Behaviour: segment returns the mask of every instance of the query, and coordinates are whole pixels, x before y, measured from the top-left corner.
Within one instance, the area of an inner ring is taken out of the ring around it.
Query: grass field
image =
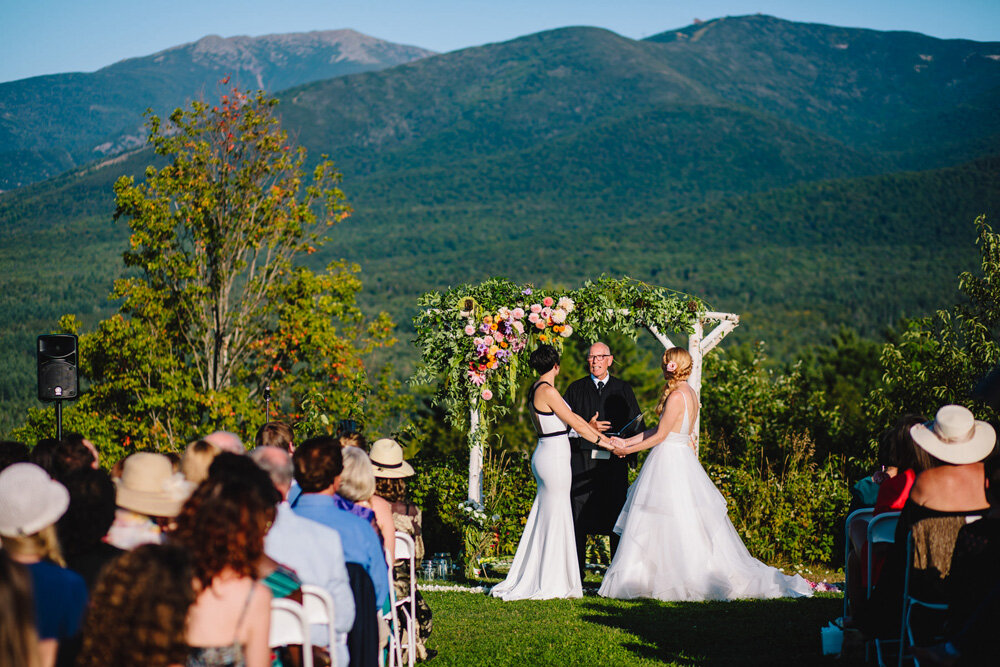
[[[504,602],[481,593],[430,591],[424,594],[434,613],[434,628],[428,646],[440,652],[431,665],[478,665],[526,667],[537,665],[639,666],[652,665],[806,665],[842,664],[833,658],[820,655],[820,627],[841,614],[842,597],[821,593],[811,599],[725,602],[681,603],[606,600],[590,593],[577,600],[528,601]]]

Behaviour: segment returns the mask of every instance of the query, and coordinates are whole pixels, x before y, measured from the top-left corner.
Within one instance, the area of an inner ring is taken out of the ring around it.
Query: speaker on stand
[[[76,399],[78,395],[78,340],[76,335],[66,334],[50,334],[37,336],[37,359],[38,399],[44,402],[54,402],[56,407],[57,441],[62,439],[62,401]]]

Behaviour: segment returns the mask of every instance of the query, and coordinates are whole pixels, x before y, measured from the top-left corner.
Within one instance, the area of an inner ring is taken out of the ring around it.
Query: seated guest
[[[84,624],[82,650],[77,663],[78,667],[176,667],[186,662],[188,650],[185,628],[188,611],[195,599],[192,586],[193,574],[188,553],[177,545],[141,545],[131,552],[124,552],[99,578]]]
[[[255,448],[271,446],[286,450],[290,455],[294,450],[294,436],[292,428],[286,423],[279,421],[274,421],[263,424],[258,431],[255,438]]]
[[[357,563],[362,566],[370,578],[375,591],[377,604],[380,608],[388,602],[388,568],[378,537],[371,524],[349,512],[337,507],[334,497],[339,486],[343,465],[342,451],[338,442],[329,436],[320,436],[306,441],[297,448],[293,458],[296,479],[303,492],[291,506],[297,515],[322,523],[340,533],[346,563]]]
[[[907,537],[916,522],[933,517],[962,517],[969,521],[982,517],[990,510],[986,492],[986,475],[983,461],[994,449],[996,438],[995,431],[988,423],[976,420],[967,407],[948,405],[939,409],[933,421],[913,426],[910,431],[913,441],[930,456],[932,465],[918,475],[901,512],[891,553],[886,562],[869,606],[860,620],[868,636],[891,637],[898,636],[903,583],[907,566],[905,559]],[[930,598],[941,599],[947,594],[942,590],[929,590],[924,593]],[[933,588],[940,589],[940,582]]]
[[[213,445],[203,440],[198,440],[190,443],[186,448],[180,462],[180,469],[185,478],[195,486],[207,478],[209,468],[215,458],[221,451]]]
[[[394,530],[404,532],[414,540],[415,552],[414,556],[419,562],[425,553],[422,535],[421,510],[408,500],[405,479],[416,474],[411,465],[404,460],[402,447],[392,439],[379,439],[372,446],[370,456],[376,480],[376,490],[379,496],[389,502],[394,524]],[[420,592],[416,589],[416,613],[417,617],[415,659],[419,661],[430,659],[436,655],[436,651],[426,648],[426,642],[433,628],[432,612]],[[394,569],[394,583],[397,600],[410,595],[410,572],[407,562],[396,562]],[[407,620],[401,615],[400,620],[404,631]]]
[[[88,590],[92,591],[101,570],[107,563],[122,553],[122,550],[104,541],[116,515],[116,488],[109,475],[102,470],[86,467],[69,474],[62,480],[70,495],[69,508],[57,524],[57,531],[67,567],[81,575],[87,584]]]
[[[905,415],[897,421],[893,428],[886,431],[880,440],[880,456],[886,463],[884,472],[885,478],[881,481],[873,512],[874,517],[884,513],[902,511],[916,478],[921,472],[934,466],[935,460],[923,449],[915,445],[910,434],[911,427],[926,421],[923,417],[916,415]],[[867,559],[869,546],[866,533],[862,538],[860,554],[860,581],[862,588],[868,585]],[[885,545],[876,545],[876,552],[872,554],[873,586],[877,580],[886,556]]]
[[[338,665],[348,666],[349,656],[346,643],[346,635],[352,628],[355,616],[355,607],[344,559],[344,552],[339,532],[295,514],[286,500],[294,474],[292,459],[287,449],[262,445],[251,452],[251,459],[266,472],[283,500],[278,504],[276,517],[265,539],[265,553],[272,558],[294,569],[304,583],[318,586],[329,592],[334,601],[335,613],[334,623],[339,643],[330,650],[335,653]],[[321,626],[315,626],[311,632],[314,645],[325,646],[329,641]]]
[[[170,541],[184,547],[190,553],[194,577],[195,602],[190,607],[187,620],[188,667],[200,667],[204,665],[244,665],[248,667],[268,667],[272,661],[268,641],[271,595],[267,587],[257,581],[257,569],[263,555],[264,538],[274,509],[259,501],[252,484],[237,476],[226,475],[214,480],[211,476],[198,487],[182,508]]]
[[[3,549],[13,560],[26,566],[30,574],[34,596],[35,622],[40,642],[41,666],[50,667],[56,664],[57,653],[61,664],[72,664],[78,648],[78,637],[87,600],[86,584],[79,575],[65,568],[54,524],[65,512],[69,504],[69,494],[64,486],[51,478],[43,469],[33,463],[17,463],[0,472],[0,533]]]
[[[0,549],[0,630],[0,665],[39,667],[42,662],[39,653],[38,636],[35,627],[31,580],[28,571],[20,564],[12,560],[6,552]]]
[[[225,482],[229,480],[245,485],[247,506],[259,508],[268,527],[272,526],[276,513],[277,505],[281,499],[279,494],[264,471],[246,456],[223,452],[213,462],[209,469],[208,482]],[[273,598],[288,598],[300,603],[302,602],[301,586],[302,582],[294,570],[264,553],[257,564],[257,579],[269,589]]]
[[[64,434],[63,438],[56,447],[53,453],[53,463],[55,478],[61,480],[65,475],[82,468],[99,469],[99,455],[93,444],[81,435],[76,433]]]
[[[55,474],[55,453],[61,441],[49,438],[44,438],[37,441],[35,447],[31,450],[29,461],[42,468],[51,476]]]
[[[124,462],[121,476],[116,482],[116,516],[107,537],[109,543],[123,550],[129,550],[141,544],[154,543],[163,543],[165,532],[194,487],[179,473],[175,473],[169,459],[163,455],[145,452],[130,455]]]
[[[394,563],[395,532],[389,503],[383,499],[374,495],[375,487],[375,479],[373,469],[367,453],[353,445],[342,449],[344,464],[337,496],[347,502],[338,501],[338,506],[359,516],[369,522],[377,533],[385,551],[388,565]]]

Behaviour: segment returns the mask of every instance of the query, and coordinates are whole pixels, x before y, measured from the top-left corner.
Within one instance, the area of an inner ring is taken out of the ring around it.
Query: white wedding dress
[[[808,582],[800,576],[789,576],[753,558],[744,545],[728,517],[725,499],[711,481],[689,444],[691,421],[686,393],[682,393],[686,405],[680,432],[673,432],[651,450],[636,480],[629,489],[626,501],[614,528],[621,538],[617,551],[598,592],[601,596],[620,599],[645,598],[673,601],[728,600],[810,596],[813,592]]]
[[[504,600],[567,598],[582,598],[582,585],[576,551],[570,495],[572,479],[567,425],[555,413],[545,413],[535,410],[539,440],[531,460],[532,471],[537,483],[536,495],[507,578],[492,589],[491,594]],[[534,410],[533,388],[528,402]]]

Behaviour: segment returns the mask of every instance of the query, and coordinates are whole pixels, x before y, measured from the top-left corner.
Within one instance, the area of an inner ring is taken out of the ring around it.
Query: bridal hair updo
[[[540,375],[546,373],[559,363],[560,357],[558,352],[553,346],[542,344],[529,356],[529,366],[533,369]]]
[[[691,355],[686,349],[679,347],[673,347],[664,352],[661,362],[661,367],[666,384],[662,392],[656,408],[656,413],[662,413],[668,397],[679,385],[690,377],[693,363]]]

